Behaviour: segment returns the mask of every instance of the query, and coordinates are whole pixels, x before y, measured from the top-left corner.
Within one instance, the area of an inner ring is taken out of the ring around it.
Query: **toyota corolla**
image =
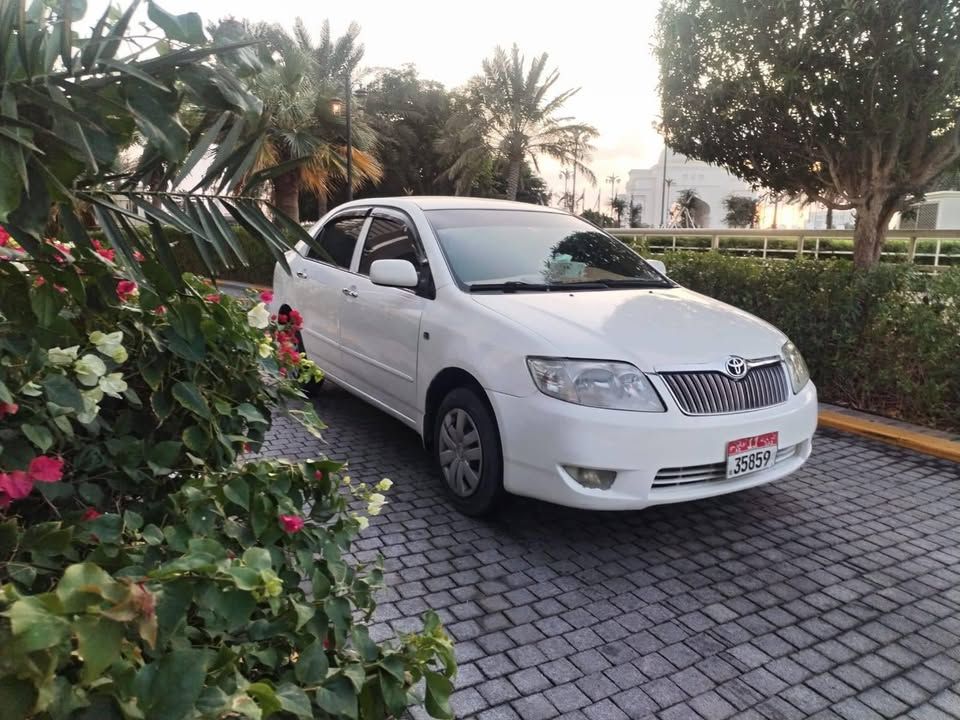
[[[287,253],[291,272],[275,270],[275,304],[299,308],[304,316],[303,348],[334,382],[416,429],[431,452],[454,505],[467,514],[485,514],[509,493],[581,508],[623,510],[709,497],[769,483],[796,471],[810,456],[817,415],[817,395],[800,352],[781,331],[747,313],[677,285],[658,261],[646,260],[617,239],[581,219],[555,209],[501,201],[410,197],[354,201],[332,210],[313,230],[314,242]]]

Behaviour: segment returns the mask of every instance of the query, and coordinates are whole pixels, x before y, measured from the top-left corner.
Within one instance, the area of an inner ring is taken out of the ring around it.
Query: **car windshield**
[[[458,281],[472,291],[488,290],[519,291],[564,288],[604,289],[616,287],[673,287],[673,283],[661,275],[624,244],[584,221],[566,214],[536,211],[487,209],[451,209],[425,211],[450,266]]]

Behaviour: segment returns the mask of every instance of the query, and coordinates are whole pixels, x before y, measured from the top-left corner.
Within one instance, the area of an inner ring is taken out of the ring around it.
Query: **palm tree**
[[[546,71],[547,53],[534,57],[529,67],[515,44],[510,53],[497,46],[492,57],[483,61],[483,73],[471,80],[461,97],[460,110],[447,125],[443,146],[453,160],[447,174],[461,186],[463,178],[475,173],[492,156],[501,156],[505,162],[507,183],[506,198],[512,200],[516,199],[523,162],[528,161],[539,171],[537,156],[546,155],[568,164],[590,178],[594,177],[583,161],[590,151],[589,141],[598,135],[593,127],[558,115],[559,110],[578,89],[570,89],[551,95],[559,76],[557,70]]]
[[[251,25],[246,22],[226,21],[219,26],[222,32],[229,23],[235,27],[225,30],[236,35],[239,29],[244,35],[265,41],[272,50],[274,63],[249,81],[251,90],[263,101],[267,117],[266,139],[250,166],[250,173],[270,174],[275,204],[290,217],[299,222],[299,195],[302,190],[314,192],[323,211],[331,191],[346,178],[347,147],[344,118],[338,112],[336,98],[342,94],[344,78],[362,58],[364,48],[356,42],[360,27],[352,23],[346,34],[334,41],[330,36],[329,22],[323,22],[319,44],[314,45],[302,21],[297,18],[292,36],[279,25],[263,23]],[[372,130],[359,118],[353,118],[352,139],[353,184],[355,189],[368,181],[378,181],[382,175],[382,169],[373,153],[376,143]]]
[[[622,227],[622,218],[627,206],[626,200],[618,196],[611,198],[609,203],[612,210],[616,217],[616,227]]]
[[[671,226],[681,228],[695,228],[699,226],[697,220],[700,214],[700,209],[704,204],[694,189],[685,189],[680,191],[675,201],[671,210]]]

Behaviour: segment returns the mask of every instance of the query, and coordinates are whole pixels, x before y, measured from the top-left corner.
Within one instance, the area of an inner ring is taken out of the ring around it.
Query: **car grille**
[[[742,412],[760,409],[784,403],[788,398],[788,388],[782,362],[777,361],[773,363],[751,367],[743,378],[735,380],[720,372],[714,371],[686,372],[671,372],[660,374],[682,411],[689,415],[712,415]]]
[[[667,468],[662,469],[658,472],[652,485],[653,488],[660,488],[678,486],[688,486],[693,484],[708,483],[726,480],[726,462],[720,462],[702,465]],[[775,465],[795,457],[801,445],[793,445],[778,450]]]

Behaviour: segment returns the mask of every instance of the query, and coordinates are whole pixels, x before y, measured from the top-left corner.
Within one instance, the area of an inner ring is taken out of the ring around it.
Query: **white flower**
[[[125,362],[128,356],[126,349],[122,346],[123,332],[120,330],[107,334],[100,331],[95,331],[89,334],[89,340],[96,346],[98,351],[118,364]]]
[[[20,262],[16,261],[10,261],[10,265],[14,267],[23,273],[28,273],[29,269],[26,265]]]
[[[122,373],[116,372],[104,376],[100,378],[98,383],[99,389],[109,396],[120,399],[122,393],[127,390],[127,384],[122,378]]]
[[[386,500],[385,496],[379,493],[374,493],[369,496],[368,501],[367,514],[373,516],[379,515]]]
[[[84,404],[84,410],[77,414],[77,420],[83,424],[87,424],[92,423],[98,414],[100,409],[98,402],[103,398],[103,393],[98,386],[89,390],[81,392]]]
[[[91,354],[86,354],[74,363],[74,369],[77,375],[77,378],[80,383],[89,387],[97,385],[100,377],[106,373],[106,367],[103,361],[95,355]]]
[[[252,327],[258,329],[265,329],[269,324],[270,318],[270,314],[263,302],[260,302],[247,313],[248,324]]]
[[[258,351],[261,358],[269,358],[273,351],[273,347],[270,343],[265,341],[258,346]]]
[[[24,395],[32,397],[37,397],[43,394],[42,387],[33,381],[29,382],[21,388],[20,392]]]
[[[369,521],[367,517],[363,516],[356,516],[356,520],[357,520],[360,532],[367,529],[369,525]]]
[[[387,478],[383,478],[375,487],[376,490],[383,492],[389,491],[393,485],[392,481]]]
[[[76,345],[66,348],[57,347],[51,348],[47,351],[47,358],[50,363],[56,365],[68,365],[76,361],[79,348],[80,347]]]

